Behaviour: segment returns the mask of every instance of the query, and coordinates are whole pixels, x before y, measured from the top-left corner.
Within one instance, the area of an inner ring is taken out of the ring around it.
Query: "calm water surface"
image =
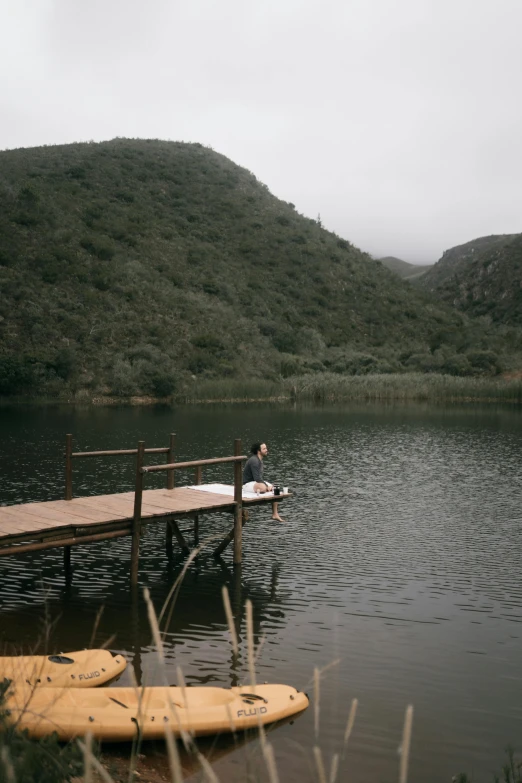
[[[232,454],[233,437],[269,442],[266,477],[291,486],[296,496],[282,507],[289,524],[271,523],[267,507],[255,510],[245,531],[243,569],[233,569],[229,550],[220,561],[204,556],[190,566],[165,634],[168,680],[175,685],[180,665],[189,684],[229,685],[247,681],[244,603],[248,597],[254,605],[256,643],[264,638],[258,664],[258,679],[291,683],[312,693],[313,667],[328,667],[321,678],[319,743],[327,764],[340,749],[352,697],[360,701],[354,732],[341,765],[341,780],[369,783],[397,780],[398,756],[405,707],[415,705],[410,780],[437,783],[464,769],[483,782],[504,762],[504,747],[510,742],[522,752],[522,565],[520,460],[522,445],[522,418],[519,411],[495,408],[363,407],[316,409],[223,406],[202,408],[0,409],[2,439],[0,500],[2,504],[59,498],[63,492],[63,448],[65,432],[73,432],[76,450],[133,447],[140,438],[149,446],[168,445],[168,432],[177,432],[177,457],[181,460]],[[61,549],[0,559],[0,645],[2,649],[61,651],[105,643],[127,656],[130,666],[119,684],[160,682],[143,599],[133,600],[129,586],[130,538],[73,548],[74,578],[70,589],[64,586]],[[271,733],[281,781],[318,780],[313,768],[314,714],[313,709]],[[158,613],[183,565],[180,558],[169,564],[164,554],[164,526],[150,524],[141,543],[140,583],[149,587]],[[75,462],[74,494],[93,494],[133,489],[133,465],[130,458]],[[255,739],[240,748],[229,742],[202,744],[221,780],[244,780],[249,769],[264,780]],[[221,600],[221,585],[228,585],[240,633],[241,657],[234,662]],[[219,514],[201,519],[202,539],[229,528],[231,516]],[[231,480],[229,466],[205,475],[206,480]],[[147,477],[147,486],[161,486],[164,475]],[[154,751],[156,764],[165,763],[161,746]]]

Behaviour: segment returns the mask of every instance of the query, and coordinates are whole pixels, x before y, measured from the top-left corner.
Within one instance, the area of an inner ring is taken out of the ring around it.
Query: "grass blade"
[[[233,651],[235,656],[238,657],[238,641],[231,607],[229,595],[227,587],[224,585],[222,588],[222,597],[229,630],[230,634]]]
[[[399,783],[407,783],[407,779],[410,747],[413,715],[413,706],[409,705],[406,710],[405,717],[402,742],[400,750],[401,756],[399,774]]]

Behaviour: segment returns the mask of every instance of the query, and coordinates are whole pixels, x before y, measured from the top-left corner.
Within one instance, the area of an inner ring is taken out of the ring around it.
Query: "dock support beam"
[[[73,499],[72,498],[72,434],[66,434],[66,450],[65,455],[66,459],[65,474],[65,490],[64,499],[68,501]]]
[[[194,522],[194,546],[197,546],[199,543],[199,517],[196,513],[193,518]],[[195,485],[200,485],[202,482],[202,466],[197,466],[195,470]]]
[[[166,551],[168,559],[172,558],[173,553],[172,546],[172,536],[174,535],[184,555],[190,554],[190,549],[187,544],[174,518],[171,520],[167,521],[166,530]]]
[[[142,505],[143,483],[143,474],[141,470],[143,466],[145,446],[144,441],[139,441],[137,450],[136,469],[136,482],[133,523],[132,528],[131,569],[131,585],[136,586],[138,582],[139,556],[139,548],[141,533],[141,517]]]
[[[234,526],[223,540],[213,552],[214,557],[219,557],[224,551],[231,542],[233,540],[235,540],[235,522]],[[248,519],[248,510],[242,510],[242,517],[241,521],[242,523],[242,527],[247,523]]]
[[[174,464],[174,456],[175,442],[176,434],[174,433],[170,433],[169,449],[167,453],[167,464]],[[175,486],[175,473],[174,469],[167,471],[167,490],[173,490]]]
[[[234,516],[234,555],[233,560],[234,564],[240,564],[242,561],[242,526],[243,522],[242,511],[242,463],[239,461],[234,463],[234,499],[235,503]],[[235,439],[234,444],[234,456],[241,456],[241,439]]]
[[[171,560],[173,556],[172,537],[173,533],[170,521],[167,521],[166,526],[165,544],[166,548],[166,555],[168,560]]]
[[[64,499],[68,501],[72,500],[72,434],[66,434],[66,447],[65,456],[66,460],[65,471],[65,488]],[[71,555],[71,546],[64,546],[64,568],[66,585],[70,585],[72,580]]]
[[[68,546],[64,546],[64,565],[65,577],[66,585],[70,585],[72,581],[72,576],[71,553],[71,546],[66,545]]]

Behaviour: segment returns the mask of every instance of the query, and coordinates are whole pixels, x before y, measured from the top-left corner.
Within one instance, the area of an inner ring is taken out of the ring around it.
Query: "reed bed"
[[[319,402],[335,402],[351,400],[386,401],[471,402],[473,401],[522,403],[522,380],[485,377],[461,377],[446,375],[410,373],[406,374],[342,375],[327,373],[321,374],[301,376],[285,379],[283,386],[284,395],[295,400]]]
[[[228,379],[214,379],[216,380],[196,381],[192,387],[184,392],[177,400],[183,403],[241,402],[265,400],[270,401],[276,401],[283,400],[287,394],[280,380],[251,379],[246,380]]]
[[[501,377],[462,377],[449,375],[412,373],[393,374],[344,375],[333,373],[315,373],[270,381],[210,380],[197,383],[177,401],[187,403],[205,403],[262,401],[281,402],[296,401],[322,403],[332,403],[352,400],[375,401],[484,402],[522,403],[522,378],[508,379]]]

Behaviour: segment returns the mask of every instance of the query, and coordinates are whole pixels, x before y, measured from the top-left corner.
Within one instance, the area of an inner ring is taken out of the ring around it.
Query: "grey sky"
[[[522,232],[522,0],[242,0],[0,0],[0,149],[127,136],[202,142],[251,170],[276,196],[295,203],[298,211],[315,218],[320,213],[323,225],[377,256],[394,255],[419,263],[436,260],[444,249],[485,234]]]

